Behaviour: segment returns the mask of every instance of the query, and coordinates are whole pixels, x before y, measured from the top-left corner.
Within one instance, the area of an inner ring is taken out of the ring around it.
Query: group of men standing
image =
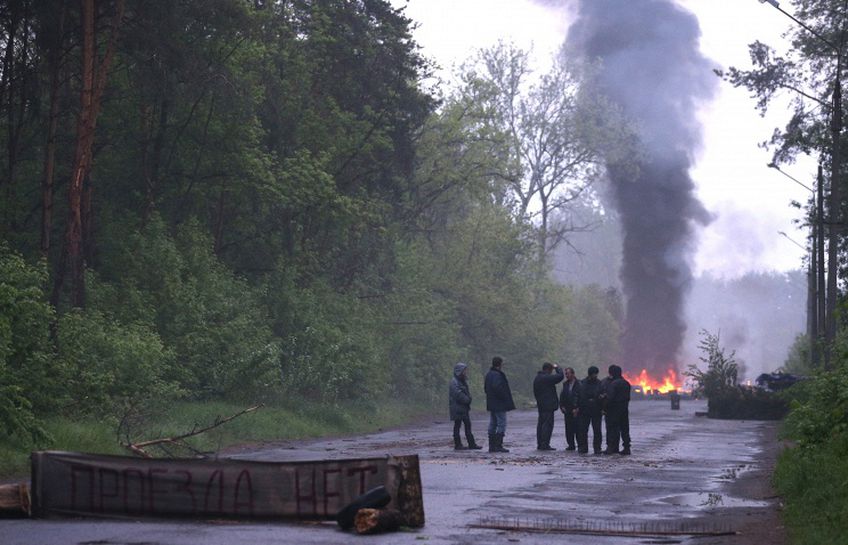
[[[535,378],[533,388],[538,410],[537,435],[537,449],[544,451],[556,450],[550,443],[554,428],[556,410],[564,414],[566,450],[588,453],[588,430],[592,428],[594,454],[630,454],[629,412],[630,384],[622,375],[622,368],[617,365],[608,366],[609,377],[598,379],[599,369],[594,366],[588,367],[588,376],[582,380],[577,379],[573,368],[562,369],[558,365],[545,362]],[[508,412],[516,408],[506,375],[502,370],[503,358],[495,357],[484,381],[484,387],[490,419],[488,431],[489,452],[509,452],[503,445]],[[467,383],[467,366],[463,363],[457,363],[450,387],[450,415],[454,423],[454,447],[458,450],[483,448],[476,444],[471,430],[470,415],[471,396]],[[606,422],[607,448],[602,451],[602,419]],[[460,437],[460,427],[464,424],[468,447],[463,446]],[[562,390],[557,394],[557,385],[563,381]]]
[[[534,380],[534,394],[539,414],[537,428],[537,450],[557,450],[550,445],[557,408],[564,414],[566,450],[588,453],[588,431],[592,428],[593,448],[594,454],[630,454],[629,412],[630,384],[623,376],[621,366],[611,365],[608,370],[609,375],[602,380],[598,378],[599,370],[596,366],[589,367],[587,377],[582,380],[577,379],[573,368],[562,369],[558,365],[545,363]],[[607,449],[603,450],[602,420],[606,421]],[[563,381],[562,389],[558,396],[556,385]]]

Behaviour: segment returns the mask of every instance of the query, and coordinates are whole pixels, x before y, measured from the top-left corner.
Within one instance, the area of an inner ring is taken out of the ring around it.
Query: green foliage
[[[737,384],[738,368],[735,358],[735,351],[725,355],[725,349],[720,344],[720,334],[713,334],[703,329],[701,333],[702,339],[699,346],[704,355],[698,358],[707,365],[707,370],[703,371],[695,365],[690,365],[685,375],[691,378],[695,385],[693,392],[712,399],[735,388]]]
[[[338,419],[353,405],[378,413],[392,407],[387,391],[413,406],[442,404],[451,367],[462,359],[483,372],[495,353],[506,358],[517,395],[529,395],[532,378],[541,361],[568,358],[598,361],[614,351],[617,328],[605,295],[593,289],[573,290],[549,282],[544,252],[539,253],[539,223],[517,203],[522,190],[537,202],[541,196],[522,178],[532,170],[505,141],[504,125],[486,121],[486,105],[472,91],[450,94],[441,107],[421,82],[430,69],[410,35],[411,22],[385,0],[264,2],[180,0],[128,4],[95,133],[96,162],[86,178],[82,237],[87,289],[84,308],[51,307],[46,301],[48,270],[56,281],[68,205],[58,190],[71,174],[74,137],[79,75],[75,63],[54,65],[54,54],[73,59],[81,53],[76,32],[58,32],[56,14],[26,0],[29,50],[10,42],[8,52],[33,81],[30,89],[7,77],[0,91],[21,118],[1,117],[0,148],[16,150],[0,170],[5,200],[0,208],[0,236],[24,256],[46,255],[46,262],[34,268],[4,246],[0,252],[0,420],[5,435],[34,437],[42,420],[58,413],[112,423],[127,409],[174,402],[174,398],[230,403],[262,400],[295,406],[305,401],[331,407]],[[581,116],[576,76],[560,65],[529,100],[537,110],[520,122],[526,152],[536,130],[565,153],[556,160],[568,173],[550,180],[561,209],[597,170],[590,145],[603,130]],[[53,90],[57,103],[54,193],[42,193]],[[40,241],[38,214],[52,209],[49,236]],[[78,24],[79,8],[68,5],[66,29]],[[543,118],[545,101],[556,104],[557,119]],[[492,98],[499,91],[484,85],[473,90]],[[102,3],[97,16],[106,21],[111,4]],[[51,74],[72,83],[54,87]]]
[[[709,418],[747,420],[779,420],[785,417],[789,409],[788,404],[780,395],[772,392],[738,386],[734,388],[723,390],[709,398],[708,407]]]
[[[804,376],[811,375],[816,371],[811,364],[809,337],[805,334],[799,334],[790,348],[786,359],[780,370],[785,373]]]
[[[44,440],[46,436],[36,415],[57,406],[54,398],[58,388],[58,382],[51,365],[48,337],[50,323],[53,317],[52,308],[44,301],[45,268],[43,262],[38,266],[28,265],[21,256],[10,250],[6,244],[0,242],[0,432],[27,442]]]
[[[748,69],[731,68],[725,73],[718,73],[735,86],[747,88],[757,100],[757,108],[764,114],[773,104],[776,97],[790,91],[796,99],[792,103],[792,115],[783,130],[775,130],[768,144],[773,149],[775,162],[791,163],[798,154],[819,154],[827,158],[831,151],[830,108],[819,108],[820,104],[833,104],[833,83],[840,76],[844,82],[846,63],[838,63],[833,47],[843,47],[843,35],[846,22],[844,5],[837,0],[796,0],[788,11],[800,24],[794,24],[787,19],[787,35],[793,46],[783,55],[768,44],[758,41],[748,44],[752,67]],[[837,70],[843,71],[839,76]]]
[[[800,543],[832,544],[843,543],[848,529],[846,514],[848,509],[848,426],[848,336],[843,329],[838,332],[836,344],[832,352],[832,370],[819,372],[809,379],[797,383],[782,394],[791,402],[791,411],[787,417],[783,430],[784,436],[795,443],[794,447],[785,450],[778,462],[774,478],[775,485],[785,501],[785,518],[793,542]]]
[[[399,245],[396,250],[397,270],[391,290],[383,299],[379,313],[382,324],[376,325],[385,335],[387,361],[389,365],[389,379],[394,391],[415,402],[436,404],[443,401],[445,379],[451,376],[454,363],[467,359],[467,351],[458,325],[455,304],[438,289],[439,283],[436,277],[436,261],[426,244]]]
[[[57,358],[66,370],[62,400],[68,412],[79,414],[100,414],[105,411],[114,415],[122,405],[133,400],[148,399],[166,400],[175,396],[177,392],[176,386],[165,378],[173,358],[154,331],[140,325],[122,325],[106,317],[97,311],[89,309],[84,311],[72,311],[59,318],[57,341]]]
[[[267,323],[267,315],[260,303],[263,293],[235,275],[217,259],[211,250],[211,241],[196,222],[181,225],[175,237],[168,236],[163,222],[154,218],[144,231],[132,232],[105,250],[110,256],[110,266],[102,268],[105,277],[118,288],[109,290],[100,298],[94,290],[92,307],[117,312],[125,322],[134,317],[155,330],[168,350],[167,357],[173,361],[166,376],[196,397],[261,395],[276,384],[275,370],[279,356],[279,346]],[[133,305],[127,313],[126,304]]]
[[[708,415],[712,418],[735,419],[754,419],[771,420],[783,418],[787,410],[786,402],[779,396],[773,393],[742,387],[737,384],[739,365],[735,359],[735,350],[728,355],[721,345],[719,335],[702,330],[700,348],[704,354],[700,358],[707,366],[707,370],[703,371],[694,365],[690,365],[686,375],[691,378],[694,384],[693,392],[708,398]]]
[[[848,448],[848,434],[841,433],[811,448],[788,448],[780,456],[774,475],[774,483],[784,502],[783,518],[789,531],[791,544],[844,545],[848,524],[848,464],[845,459]]]
[[[603,368],[605,363],[618,360],[618,340],[620,333],[620,326],[616,317],[619,310],[617,296],[612,292],[603,290],[596,285],[571,289],[573,301],[569,307],[568,318],[565,323],[566,334],[565,345],[565,359],[566,365],[572,366],[581,379],[589,366],[593,365]]]
[[[791,401],[791,412],[787,418],[785,431],[792,438],[798,442],[801,447],[813,446],[829,441],[832,437],[848,432],[848,367],[846,363],[846,336],[842,332],[838,341],[838,367],[831,371],[821,371],[809,379],[796,384],[787,391],[786,395]]]

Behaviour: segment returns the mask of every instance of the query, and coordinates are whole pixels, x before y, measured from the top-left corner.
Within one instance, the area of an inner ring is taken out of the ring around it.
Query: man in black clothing
[[[610,365],[609,370],[609,379],[605,387],[606,400],[605,407],[607,435],[607,449],[602,453],[607,454],[614,454],[618,453],[625,455],[631,454],[630,447],[629,419],[630,383],[622,375],[622,369],[617,365]],[[623,448],[619,451],[619,442]]]
[[[537,437],[537,450],[551,451],[556,449],[550,445],[551,438],[554,426],[554,416],[558,406],[558,399],[556,385],[564,379],[563,371],[557,365],[545,362],[534,380],[533,388],[538,410]]]
[[[601,391],[601,382],[598,378],[599,370],[595,365],[588,368],[588,376],[581,381],[578,403],[577,444],[579,453],[588,453],[588,431],[591,424],[593,435],[593,449],[595,454],[600,454],[602,450],[602,407],[600,395]]]
[[[470,411],[472,399],[467,381],[467,364],[460,362],[455,365],[452,379],[449,388],[449,408],[450,418],[454,421],[453,436],[455,450],[466,450],[466,447],[462,445],[460,434],[460,426],[464,424],[465,434],[468,444],[467,449],[482,449],[476,442],[471,430]]]
[[[565,369],[565,380],[560,397],[559,406],[564,415],[565,427],[565,433],[567,445],[566,450],[575,451],[575,442],[577,427],[577,423],[576,419],[579,413],[578,405],[580,384],[577,380],[573,369],[569,367]]]
[[[502,446],[505,433],[507,420],[507,412],[516,409],[507,378],[502,370],[503,359],[497,356],[492,359],[492,365],[484,380],[484,390],[486,395],[487,409],[490,413],[489,434],[489,452],[498,452],[507,453],[510,451]]]

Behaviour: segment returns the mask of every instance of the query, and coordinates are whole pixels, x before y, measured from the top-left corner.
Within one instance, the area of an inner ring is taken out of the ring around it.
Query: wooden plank
[[[30,502],[29,489],[27,483],[17,483],[13,484],[0,485],[0,517],[27,517],[30,513]]]

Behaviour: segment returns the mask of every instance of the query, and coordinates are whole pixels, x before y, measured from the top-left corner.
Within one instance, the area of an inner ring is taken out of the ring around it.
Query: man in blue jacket
[[[507,378],[502,369],[503,359],[497,356],[492,359],[492,365],[485,378],[484,385],[487,403],[487,409],[490,413],[490,422],[488,430],[489,438],[489,452],[510,452],[502,446],[506,428],[507,418],[507,412],[516,409]]]
[[[549,444],[554,427],[555,415],[559,405],[556,385],[564,379],[563,371],[558,365],[545,362],[534,380],[533,388],[538,410],[537,435],[537,450],[549,451],[557,450]]]

